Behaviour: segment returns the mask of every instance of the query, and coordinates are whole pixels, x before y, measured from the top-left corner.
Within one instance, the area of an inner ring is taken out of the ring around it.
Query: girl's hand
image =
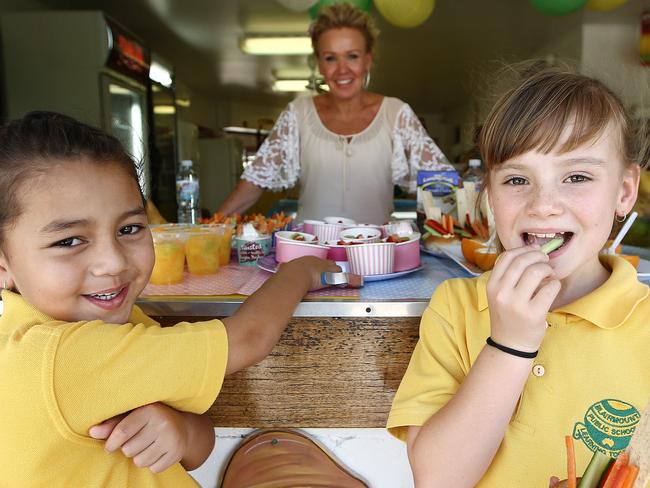
[[[340,272],[341,268],[332,261],[320,259],[312,256],[306,256],[291,261],[287,263],[283,263],[279,268],[283,270],[292,273],[308,273],[310,280],[309,291],[312,291],[320,289],[328,285],[323,285],[321,279],[322,272]]]
[[[160,403],[153,403],[136,409],[127,414],[122,414],[107,420],[91,428],[89,434],[96,439],[106,439],[105,450],[109,452],[121,449],[124,455],[133,459],[134,464],[140,468],[148,468],[155,473],[159,473],[181,460],[185,453],[188,443],[188,434],[182,413]]]
[[[560,282],[555,277],[547,255],[540,251],[538,246],[527,246],[508,251],[502,254],[497,261],[487,284],[487,293],[491,325],[491,335],[495,342],[511,348],[527,352],[537,351],[544,337],[547,325],[546,316],[561,287]]]

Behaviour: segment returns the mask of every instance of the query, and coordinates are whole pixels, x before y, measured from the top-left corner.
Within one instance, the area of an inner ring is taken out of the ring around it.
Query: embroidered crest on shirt
[[[640,419],[640,412],[631,404],[615,399],[605,399],[590,406],[586,412],[582,423],[578,422],[574,425],[573,438],[580,440],[593,452],[598,451],[615,458],[626,448]]]

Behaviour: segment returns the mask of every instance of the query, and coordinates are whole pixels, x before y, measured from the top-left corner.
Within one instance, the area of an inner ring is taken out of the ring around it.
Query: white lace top
[[[326,216],[338,216],[351,218],[361,223],[386,223],[393,209],[393,183],[410,192],[415,192],[417,171],[421,169],[452,169],[443,153],[428,135],[410,106],[396,98],[385,97],[373,121],[362,131],[351,136],[345,136],[334,133],[325,127],[318,114],[312,97],[302,97],[291,102],[278,119],[272,131],[260,148],[254,160],[244,171],[242,178],[260,187],[276,190],[292,187],[299,180],[301,185],[298,209],[298,219],[321,219]]]

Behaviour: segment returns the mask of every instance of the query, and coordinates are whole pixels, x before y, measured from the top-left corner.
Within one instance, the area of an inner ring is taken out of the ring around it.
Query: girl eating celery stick
[[[405,442],[417,487],[547,487],[551,475],[566,473],[566,459],[561,448],[566,433],[573,434],[577,472],[582,473],[596,449],[614,457],[624,450],[650,394],[650,302],[648,286],[639,282],[634,267],[620,257],[599,255],[616,221],[623,221],[636,200],[640,171],[649,158],[635,137],[632,122],[620,100],[598,80],[549,67],[526,74],[517,86],[504,95],[492,110],[480,134],[480,150],[486,165],[486,189],[494,215],[498,240],[504,251],[491,272],[474,279],[451,279],[437,288],[421,320],[420,337],[393,404],[387,425],[390,431]]]

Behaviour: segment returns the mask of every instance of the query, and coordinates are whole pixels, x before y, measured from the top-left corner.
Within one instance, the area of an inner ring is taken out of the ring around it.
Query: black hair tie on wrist
[[[496,342],[489,336],[486,340],[487,344],[508,354],[518,357],[529,359],[533,359],[538,355],[538,351],[532,352],[526,352],[510,348],[506,346],[500,344]]]

